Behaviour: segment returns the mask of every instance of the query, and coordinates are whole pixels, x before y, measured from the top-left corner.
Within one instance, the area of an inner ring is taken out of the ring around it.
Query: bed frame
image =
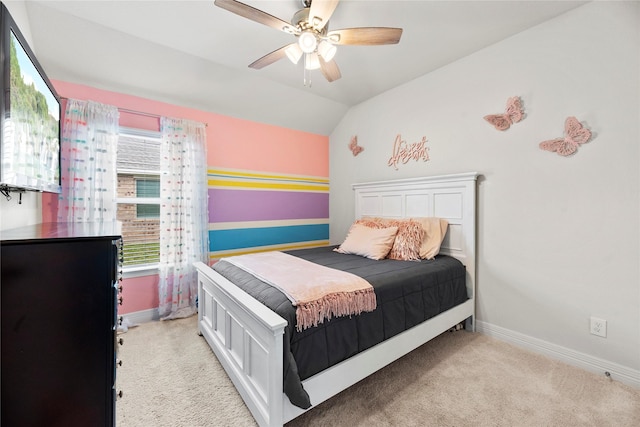
[[[355,217],[372,216],[395,218],[435,216],[449,220],[449,228],[440,252],[461,260],[466,265],[469,300],[416,326],[303,381],[304,388],[309,394],[313,407],[326,400],[465,320],[467,329],[474,329],[476,274],[476,182],[478,173],[460,174],[355,184]],[[283,368],[283,333],[286,321],[203,263],[197,262],[199,303],[198,322],[199,332],[209,344],[260,426],[280,426],[307,411],[291,404],[282,390]]]

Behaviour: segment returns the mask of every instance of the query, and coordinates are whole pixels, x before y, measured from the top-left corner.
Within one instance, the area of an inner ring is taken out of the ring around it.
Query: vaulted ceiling
[[[581,5],[585,1],[423,1],[341,0],[329,23],[330,29],[370,26],[397,27],[404,28],[400,44],[380,46],[339,46],[335,59],[343,77],[329,84],[319,71],[311,71],[311,85],[303,85],[303,64],[294,65],[285,58],[260,70],[247,68],[254,60],[295,40],[292,36],[241,17],[214,5],[213,1],[81,1],[31,0],[24,2],[34,50],[50,78],[101,88],[184,106],[325,135],[329,135],[350,107]],[[301,0],[260,1],[246,0],[245,3],[288,22],[302,6]]]

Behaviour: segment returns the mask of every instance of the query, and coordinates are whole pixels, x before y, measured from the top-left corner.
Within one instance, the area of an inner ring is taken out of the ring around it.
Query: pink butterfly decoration
[[[357,142],[357,136],[353,136],[349,145],[349,148],[352,152],[354,157],[361,153],[364,149],[364,147],[358,145]]]
[[[568,117],[565,121],[565,137],[545,141],[539,144],[539,147],[543,150],[554,152],[562,156],[568,156],[576,152],[579,146],[587,142],[591,138],[592,134],[590,130],[583,127],[583,125],[574,117]]]
[[[511,124],[516,123],[522,120],[524,116],[524,112],[522,108],[522,104],[519,97],[512,97],[507,100],[507,106],[504,114],[496,114],[484,116],[485,120],[493,125],[498,130],[503,131],[508,129]]]

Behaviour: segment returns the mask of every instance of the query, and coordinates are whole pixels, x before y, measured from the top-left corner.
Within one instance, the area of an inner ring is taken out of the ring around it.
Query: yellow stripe
[[[208,179],[208,187],[221,187],[244,188],[274,189],[285,190],[323,191],[329,191],[329,185],[324,185],[302,184],[285,183],[255,182],[227,181],[218,179]]]
[[[211,260],[216,260],[223,257],[241,255],[253,253],[272,251],[282,251],[287,250],[300,249],[323,246],[328,246],[330,241],[315,241],[315,242],[299,244],[285,245],[280,246],[278,245],[263,247],[248,248],[229,251],[210,252],[209,256]]]
[[[232,176],[239,177],[256,178],[263,179],[268,179],[304,181],[323,183],[329,184],[329,178],[319,178],[308,176],[285,175],[267,174],[263,174],[259,173],[234,171],[230,170],[214,169],[209,169],[207,174],[222,175]]]

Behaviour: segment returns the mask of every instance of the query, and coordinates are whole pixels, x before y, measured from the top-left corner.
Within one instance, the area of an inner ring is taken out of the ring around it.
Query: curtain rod
[[[160,118],[161,116],[160,115],[144,112],[137,111],[119,107],[117,107],[118,111],[134,114],[139,115],[147,116],[156,118]],[[60,97],[60,99],[66,100],[70,100],[69,99],[68,97]]]
[[[161,118],[162,116],[156,114],[138,111],[119,107],[117,107],[118,111],[132,114],[156,118]],[[69,98],[67,97],[60,97],[60,99],[69,100]],[[205,127],[208,127],[208,123],[204,123]]]
[[[159,118],[162,116],[155,114],[149,113],[132,110],[118,107],[118,111],[132,114],[146,116],[155,118]]]

